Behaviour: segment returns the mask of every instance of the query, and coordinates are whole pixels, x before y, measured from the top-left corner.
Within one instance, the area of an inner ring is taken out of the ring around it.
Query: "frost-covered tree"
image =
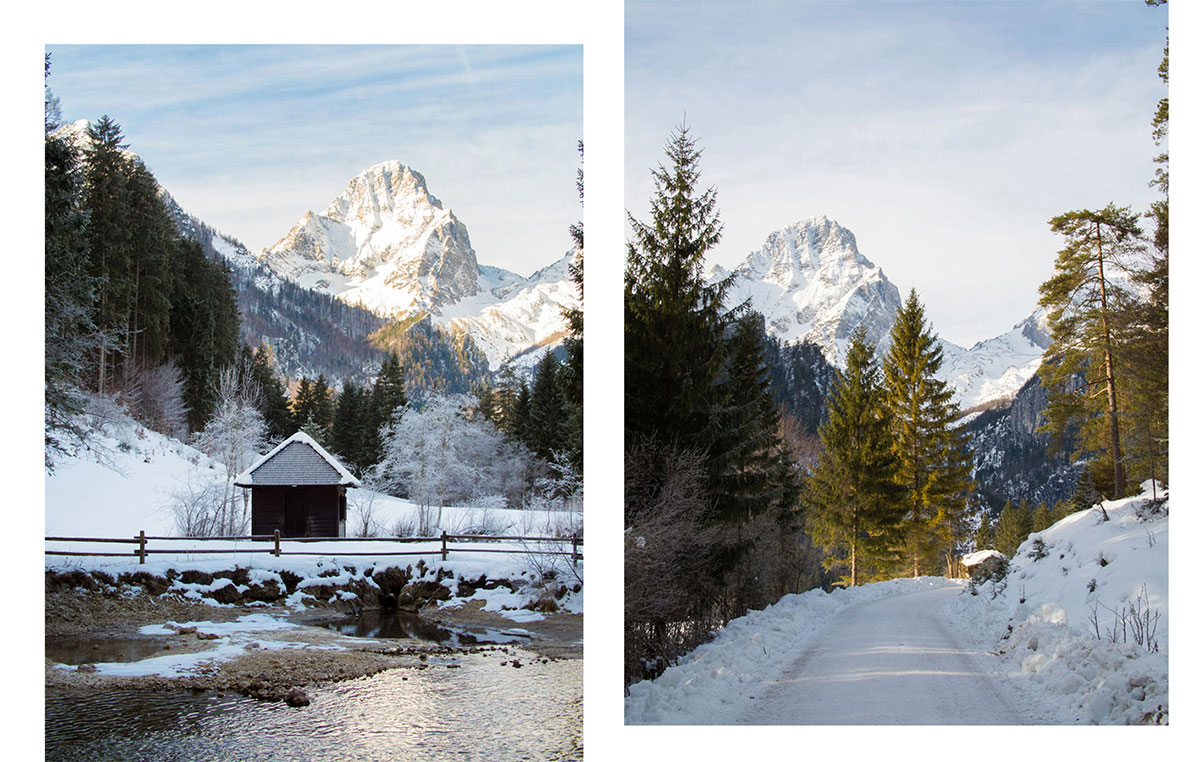
[[[261,411],[261,391],[252,379],[249,372],[240,372],[239,368],[231,367],[221,371],[218,378],[217,397],[214,413],[195,440],[196,447],[224,466],[226,477],[218,511],[218,533],[231,535],[244,533],[249,524],[248,493],[232,485],[236,476],[248,467],[266,446],[267,426]]]
[[[133,411],[136,418],[152,429],[172,436],[181,437],[187,432],[187,406],[184,400],[185,385],[181,371],[172,359],[161,364],[142,369],[138,374],[139,393],[137,403]]]
[[[506,440],[490,421],[471,419],[465,412],[475,404],[467,395],[427,396],[421,409],[403,408],[397,412],[391,425],[384,429],[384,456],[373,476],[392,493],[405,496],[417,504],[419,519],[418,534],[425,534],[441,526],[442,507],[489,495],[519,493],[523,488],[529,467],[530,455],[522,445]]]

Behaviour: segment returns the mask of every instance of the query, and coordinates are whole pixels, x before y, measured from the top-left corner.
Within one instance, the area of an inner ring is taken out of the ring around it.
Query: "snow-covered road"
[[[944,587],[882,598],[849,606],[831,617],[825,629],[807,642],[777,679],[764,683],[741,721],[747,724],[1027,724],[1037,722],[1007,685],[991,678],[997,657],[963,645],[941,623],[940,611],[961,593],[961,586],[949,582]]]

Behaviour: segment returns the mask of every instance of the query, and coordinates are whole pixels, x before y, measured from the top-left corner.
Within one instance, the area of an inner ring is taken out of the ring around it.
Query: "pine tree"
[[[329,435],[329,443],[332,451],[336,453],[357,473],[361,474],[366,466],[364,459],[368,454],[363,450],[364,434],[370,424],[369,420],[368,399],[362,390],[352,382],[347,381],[337,399]]]
[[[1091,470],[1086,468],[1079,477],[1072,495],[1071,501],[1076,511],[1090,509],[1102,502],[1104,498],[1097,488]]]
[[[1069,500],[1064,500],[1057,501],[1051,510],[1051,525],[1058,522],[1077,511],[1075,505]]]
[[[314,412],[315,402],[312,382],[306,377],[301,377],[291,401],[291,412],[294,425],[298,430],[311,423],[314,418]]]
[[[84,440],[86,433],[76,420],[85,407],[82,392],[86,369],[99,350],[99,337],[93,320],[95,290],[99,282],[88,274],[88,216],[82,204],[84,188],[79,155],[69,142],[50,134],[59,127],[57,102],[47,87],[45,108],[44,179],[45,245],[44,251],[45,395],[45,464],[48,471],[53,471],[55,457],[68,452]],[[49,76],[50,59],[46,54],[46,76]]]
[[[1051,512],[1048,506],[1044,503],[1039,503],[1037,507],[1033,510],[1031,518],[1031,531],[1036,533],[1048,528],[1054,523],[1051,517]]]
[[[295,430],[289,407],[289,402],[283,385],[275,370],[273,351],[269,344],[263,344],[254,350],[250,363],[250,372],[254,380],[263,391],[263,407],[261,411],[268,426],[269,436],[278,440],[290,436]]]
[[[333,422],[334,401],[333,397],[334,391],[323,373],[318,376],[312,387],[314,402],[313,420],[324,431],[327,437]]]
[[[1131,209],[1110,204],[1100,211],[1082,210],[1061,214],[1049,221],[1053,231],[1064,236],[1066,242],[1057,259],[1055,274],[1040,287],[1040,304],[1048,309],[1052,340],[1045,369],[1049,397],[1046,429],[1058,436],[1071,424],[1083,423],[1081,446],[1103,450],[1111,466],[1113,495],[1124,496],[1126,480],[1120,436],[1117,367],[1114,357],[1114,315],[1127,299],[1112,278],[1115,270],[1130,271],[1130,260],[1143,250],[1142,232]],[[1085,383],[1079,388],[1068,391],[1070,380],[1084,373]]]
[[[1022,501],[1019,507],[1015,507],[1009,502],[1004,506],[997,523],[995,533],[995,548],[1011,559],[1021,543],[1025,541],[1033,530],[1032,523],[1032,515],[1026,503]]]
[[[554,453],[562,450],[562,421],[565,415],[565,401],[562,394],[560,378],[561,367],[552,352],[546,352],[536,367],[530,397],[528,420],[526,428],[525,443],[534,454],[547,461],[551,460]]]
[[[569,461],[576,474],[583,476],[583,396],[584,315],[582,307],[584,298],[584,229],[582,220],[569,228],[575,247],[575,257],[567,269],[575,287],[580,307],[564,309],[568,335],[564,340],[565,358],[561,375],[563,386],[565,413],[562,423],[563,430],[564,448]],[[577,169],[577,189],[581,205],[584,199],[583,167]],[[583,141],[579,140],[578,147],[581,162],[583,158]]]
[[[886,403],[872,344],[866,341],[864,329],[860,327],[852,336],[847,351],[847,369],[839,371],[827,398],[826,418],[818,430],[823,446],[816,469],[805,487],[810,506],[809,523],[813,541],[826,549],[825,567],[846,566],[848,570],[841,583],[856,586],[865,575],[861,572],[890,563],[895,557],[894,549],[900,542],[903,490],[896,478],[900,464],[892,446],[890,411]]]
[[[516,396],[506,417],[504,431],[507,437],[522,443],[528,442],[529,436],[531,400],[531,392],[529,386],[522,380],[517,390]]]
[[[408,405],[405,382],[405,371],[396,353],[391,351],[383,361],[373,386],[367,406],[367,426],[362,449],[365,467],[379,463],[383,455],[383,445],[382,432],[391,423],[396,412]]]
[[[124,193],[128,217],[127,224],[130,241],[130,273],[132,294],[124,342],[129,358],[140,365],[157,364],[165,357],[169,342],[170,326],[169,320],[178,236],[176,227],[159,195],[157,182],[140,160],[127,162]]]
[[[97,282],[96,323],[101,330],[101,344],[97,353],[95,389],[104,394],[112,371],[111,362],[122,348],[117,337],[123,335],[129,319],[131,291],[130,264],[132,257],[126,192],[126,161],[123,151],[127,147],[118,124],[105,115],[88,127],[89,146],[85,151],[86,165],[86,188],[85,205],[89,212],[87,248],[90,254],[89,275]]]
[[[670,167],[661,166],[652,173],[655,187],[646,223],[628,216],[633,238],[628,244],[625,277],[625,432],[627,445],[646,435],[684,449],[710,450],[720,423],[713,409],[725,357],[724,336],[737,311],[721,311],[730,280],[707,285],[704,274],[705,256],[720,240],[722,228],[716,206],[716,190],[698,191],[700,151],[685,126],[675,132],[665,148]]]
[[[710,451],[711,467],[716,474],[716,513],[729,520],[744,521],[764,512],[782,512],[794,508],[798,493],[798,477],[779,432],[779,413],[769,386],[769,375],[765,360],[766,335],[763,316],[751,311],[735,322],[729,342],[726,382],[721,388],[720,406],[723,414],[723,422],[718,439]]]
[[[951,388],[935,376],[942,365],[942,351],[936,336],[925,322],[924,308],[913,289],[899,312],[890,334],[891,344],[883,364],[884,385],[892,426],[894,449],[899,461],[897,480],[905,492],[906,557],[915,577],[931,566],[939,556],[949,565],[955,557],[955,541],[964,540],[966,500],[973,488],[970,478],[970,457],[965,431],[953,424],[959,413]]]
[[[171,352],[183,374],[189,427],[193,432],[203,429],[214,409],[220,370],[232,364],[238,351],[239,316],[229,271],[225,264],[208,259],[199,243],[188,238],[177,246],[175,262],[176,272],[171,300],[170,329]]]

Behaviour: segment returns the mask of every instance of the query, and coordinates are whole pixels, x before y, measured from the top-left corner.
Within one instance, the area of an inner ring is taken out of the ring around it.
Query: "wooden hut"
[[[251,534],[256,535],[269,535],[278,529],[282,537],[343,537],[346,533],[346,488],[360,487],[361,483],[343,466],[308,435],[298,431],[269,452],[236,478],[234,485],[251,489]]]

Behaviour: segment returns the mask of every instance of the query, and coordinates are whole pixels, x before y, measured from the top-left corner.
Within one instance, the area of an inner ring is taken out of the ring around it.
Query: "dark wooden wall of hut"
[[[278,529],[282,536],[339,537],[339,520],[344,519],[344,489],[334,485],[292,487],[276,486],[251,487],[252,535],[269,535]],[[297,525],[288,527],[287,514],[290,505],[293,512],[302,512],[302,521]],[[297,533],[297,526],[304,527]]]

